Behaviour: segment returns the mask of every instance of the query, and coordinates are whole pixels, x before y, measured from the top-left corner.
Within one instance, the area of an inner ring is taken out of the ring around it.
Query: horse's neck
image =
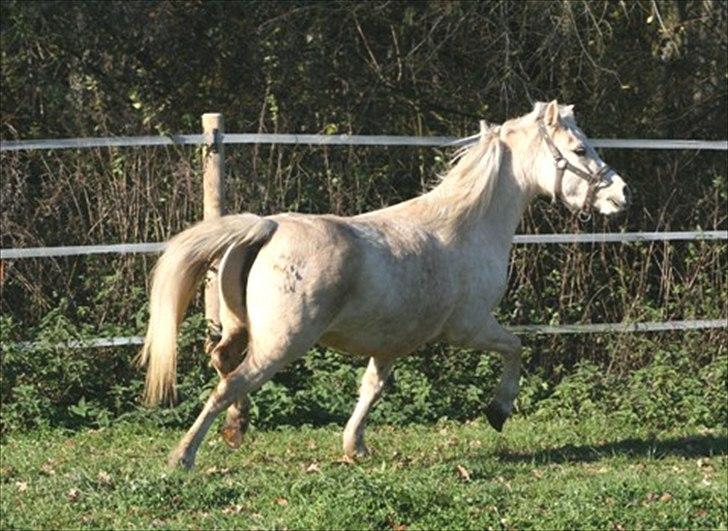
[[[463,202],[459,204],[445,207],[455,211],[453,215],[432,219],[430,224],[441,236],[446,243],[454,247],[472,247],[479,252],[490,253],[496,251],[509,252],[512,240],[529,197],[529,193],[515,176],[509,157],[504,157],[492,194],[485,208]],[[446,197],[431,192],[430,202],[447,201]]]
[[[515,178],[509,167],[503,167],[490,202],[481,220],[473,226],[473,230],[487,233],[510,247],[512,240],[521,218],[528,199],[528,193]]]

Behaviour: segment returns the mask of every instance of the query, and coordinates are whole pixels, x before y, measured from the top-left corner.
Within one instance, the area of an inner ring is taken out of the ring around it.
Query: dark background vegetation
[[[726,139],[727,127],[728,9],[723,1],[665,1],[321,2],[43,2],[3,1],[0,25],[2,59],[0,131],[3,140],[199,132],[202,112],[224,112],[227,131],[432,135],[466,135],[475,132],[478,118],[496,123],[529,111],[534,101],[553,99],[575,104],[579,123],[592,137]],[[134,348],[63,350],[51,345],[68,338],[141,334],[146,317],[146,281],[155,257],[110,255],[4,262],[2,272],[2,430],[42,424],[99,425],[123,416],[146,415],[174,424],[187,422],[212,383],[199,340],[204,330],[198,301],[185,333],[181,375],[182,403],[175,409],[144,411],[138,405],[142,376],[131,364]],[[201,217],[200,151],[192,147],[12,152],[2,153],[2,247],[162,241]],[[643,321],[724,317],[726,313],[726,245],[722,242],[669,242],[636,244],[521,246],[515,249],[509,291],[498,313],[508,324]],[[527,337],[526,371],[518,410],[525,413],[582,414],[593,406],[639,419],[650,414],[658,425],[685,420],[707,425],[726,424],[726,331],[685,333]],[[287,210],[355,214],[420,194],[444,168],[450,152],[437,149],[260,145],[227,147],[227,199],[230,213],[247,210],[263,214]],[[726,152],[605,150],[603,157],[629,181],[637,200],[628,215],[579,224],[567,213],[541,199],[530,207],[518,232],[543,232],[726,229]],[[396,423],[480,415],[499,371],[497,358],[436,345],[398,364],[392,388],[375,412],[376,420]],[[363,361],[318,350],[276,378],[256,396],[258,424],[340,422],[351,409]],[[17,339],[41,342],[30,351],[18,348]]]

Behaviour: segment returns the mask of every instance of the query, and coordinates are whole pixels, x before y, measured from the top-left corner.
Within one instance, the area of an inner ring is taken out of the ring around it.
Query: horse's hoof
[[[485,414],[487,419],[489,423],[496,431],[501,432],[504,424],[508,417],[502,410],[497,403],[491,402],[486,409]]]
[[[221,434],[224,441],[230,448],[235,449],[239,448],[241,446],[243,437],[243,431],[236,427],[231,426],[227,426],[222,429]]]
[[[354,450],[356,451],[349,453],[348,451],[346,455],[353,460],[359,460],[366,459],[370,454],[368,448],[365,447]]]
[[[173,469],[177,469],[190,470],[194,465],[194,458],[190,458],[183,453],[175,449],[169,456],[167,462],[168,466]]]
[[[363,444],[358,444],[352,447],[345,447],[345,455],[349,458],[353,460],[360,459],[364,459],[370,455],[369,449]]]

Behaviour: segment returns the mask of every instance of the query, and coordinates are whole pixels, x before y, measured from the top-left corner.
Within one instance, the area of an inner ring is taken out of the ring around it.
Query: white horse
[[[489,129],[483,125],[476,143],[463,149],[437,187],[419,197],[376,211],[352,217],[325,215],[281,214],[263,218],[250,214],[232,215],[200,223],[174,237],[156,265],[152,281],[149,326],[140,362],[147,364],[146,399],[152,404],[175,396],[177,330],[192,296],[212,261],[222,256],[219,268],[221,339],[212,352],[212,362],[222,377],[195,422],[170,456],[170,465],[192,467],[198,447],[217,414],[228,407],[223,436],[230,446],[238,447],[248,421],[248,394],[259,388],[278,371],[306,353],[315,343],[370,358],[361,386],[359,400],[343,434],[344,451],[352,458],[366,453],[363,424],[372,405],[380,395],[395,360],[432,341],[444,341],[459,347],[499,352],[504,360],[503,374],[486,414],[490,423],[499,432],[512,409],[519,385],[521,341],[492,318],[491,312],[504,294],[512,239],[526,203],[536,194],[549,194],[582,215],[595,211],[608,215],[624,210],[631,195],[623,179],[602,161],[575,122],[572,107],[537,102],[532,112]]]

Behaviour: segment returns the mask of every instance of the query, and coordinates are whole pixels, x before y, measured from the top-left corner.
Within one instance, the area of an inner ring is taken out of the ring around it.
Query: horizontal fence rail
[[[715,329],[728,327],[728,319],[714,319],[712,320],[690,320],[658,322],[618,323],[603,323],[552,325],[518,325],[506,327],[510,331],[519,334],[550,334],[632,333],[637,332],[656,332]],[[21,349],[26,350],[42,347],[79,349],[86,348],[100,348],[124,346],[141,346],[144,342],[144,336],[129,336],[127,337],[99,338],[73,340],[52,345],[47,345],[41,342],[20,342],[15,344]]]
[[[728,240],[728,231],[684,231],[609,233],[580,233],[515,235],[513,240],[514,244],[558,244],[581,243],[602,243],[668,241],[715,240]],[[138,243],[101,245],[0,249],[0,256],[1,260],[105,254],[157,253],[164,250],[166,243],[162,242]]]
[[[0,151],[42,150],[59,149],[75,149],[99,147],[126,147],[188,145],[213,145],[216,141],[225,144],[269,144],[326,145],[391,146],[401,146],[446,147],[463,145],[474,141],[479,135],[462,138],[446,136],[428,136],[353,135],[288,134],[245,133],[227,133],[214,136],[210,134],[155,136],[20,140],[0,141]],[[590,139],[592,145],[597,148],[614,149],[620,148],[633,149],[705,150],[728,151],[728,141],[715,140],[665,139]]]
[[[653,332],[712,329],[728,327],[728,319],[705,320],[691,320],[656,322],[614,323],[602,323],[551,325],[515,325],[506,328],[515,333],[528,334],[576,334],[613,332],[618,333],[645,332]]]
[[[5,249],[0,249],[0,260],[35,258],[57,257],[101,254],[122,254],[145,253],[155,253],[163,251],[166,245],[163,241],[158,243],[138,243],[99,245],[76,246],[44,247]]]

